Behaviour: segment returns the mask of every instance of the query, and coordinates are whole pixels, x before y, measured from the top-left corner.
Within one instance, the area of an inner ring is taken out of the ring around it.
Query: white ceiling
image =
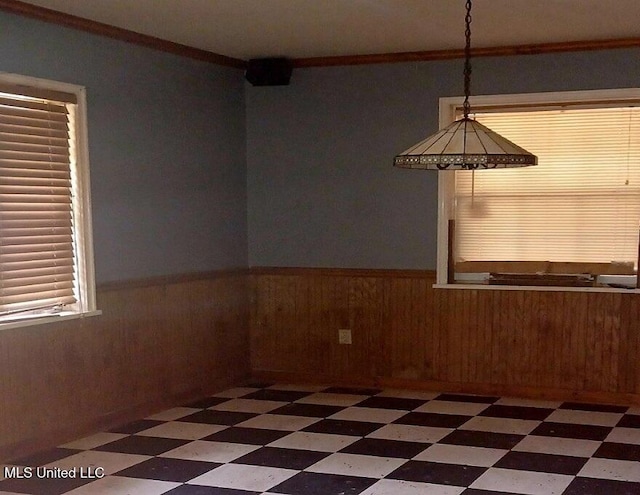
[[[297,58],[457,49],[464,47],[464,0],[26,0],[29,3],[227,56],[242,59],[283,56]],[[640,0],[475,0],[473,4],[472,43],[474,48],[588,40],[603,40],[640,37]]]

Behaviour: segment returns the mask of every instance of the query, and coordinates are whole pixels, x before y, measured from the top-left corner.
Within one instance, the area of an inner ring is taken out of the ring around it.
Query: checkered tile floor
[[[171,409],[139,421],[60,446],[48,452],[12,462],[16,466],[105,469],[106,476],[100,479],[60,478],[38,478],[35,473],[30,479],[7,478],[0,481],[0,493],[99,495],[121,494],[144,495],[166,494],[183,495],[447,495],[552,494],[583,495],[640,495],[640,408],[536,401],[480,396],[403,391],[279,385],[256,385],[228,390],[198,402]]]

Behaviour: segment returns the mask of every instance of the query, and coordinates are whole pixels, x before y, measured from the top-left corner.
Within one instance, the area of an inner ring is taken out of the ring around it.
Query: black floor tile
[[[35,467],[42,466],[75,454],[82,451],[81,450],[62,448],[54,448],[15,460],[11,461],[9,464],[20,466],[28,466]]]
[[[190,403],[185,405],[184,407],[187,407],[205,409],[215,406],[228,401],[232,399],[229,398],[215,397],[207,397],[209,398],[204,398]]]
[[[222,465],[217,463],[156,457],[150,459],[115,473],[118,476],[165,481],[182,482],[186,482],[211,470]]]
[[[640,428],[640,415],[631,415],[627,414],[622,417],[616,426],[618,427],[635,428]]]
[[[445,393],[438,396],[433,400],[449,401],[458,402],[481,403],[492,404],[497,401],[500,397],[485,396],[473,395],[455,394],[451,394]]]
[[[337,386],[333,387],[329,387],[321,392],[328,393],[344,394],[359,395],[365,395],[372,396],[377,394],[381,392],[381,389],[368,388],[348,387]]]
[[[257,428],[231,427],[203,438],[202,440],[210,441],[236,443],[255,445],[265,445],[292,433],[289,431],[273,430]]]
[[[462,495],[522,495],[511,492],[493,491],[486,490],[483,490],[468,488],[462,492]]]
[[[426,413],[418,412],[410,412],[394,421],[393,423],[411,425],[436,427],[447,428],[458,428],[472,418],[472,416],[468,416],[449,414]]]
[[[384,426],[384,424],[365,422],[342,420],[338,420],[324,419],[307,427],[302,430],[308,432],[325,433],[342,435],[359,436],[363,437]]]
[[[148,455],[155,456],[181,446],[191,441],[185,440],[155,437],[135,436],[129,436],[97,447],[93,450],[99,451],[132,454]]]
[[[511,451],[499,460],[493,467],[526,471],[531,471],[571,475],[576,475],[588,461],[588,458],[537,453],[525,452],[517,452]]]
[[[230,426],[245,421],[259,415],[258,414],[232,411],[221,411],[206,409],[178,419],[176,421],[195,423],[203,423]]]
[[[594,457],[612,459],[634,461],[640,462],[640,445],[605,442],[603,442],[593,456]]]
[[[521,435],[486,432],[463,430],[456,430],[445,437],[438,443],[447,444],[471,446],[510,450],[522,440],[525,436]]]
[[[565,402],[560,405],[559,409],[569,409],[585,411],[598,412],[625,413],[629,409],[628,406],[609,405],[601,404],[596,404],[573,402]]]
[[[270,414],[292,415],[297,416],[312,417],[325,418],[343,409],[343,407],[317,404],[295,403],[291,403],[271,411]]]
[[[262,389],[270,387],[277,385],[273,383],[263,382],[253,382],[248,384],[244,385],[244,387]]]
[[[145,419],[141,419],[143,420],[134,421],[118,427],[109,430],[109,432],[113,433],[130,434],[134,434],[164,423],[164,421],[151,420]]]
[[[262,389],[243,396],[243,398],[247,399],[268,400],[272,401],[293,402],[312,394],[309,392],[272,389]]]
[[[518,406],[496,405],[495,404],[490,406],[479,414],[479,416],[516,419],[531,420],[544,421],[555,409]]]
[[[565,423],[543,422],[532,431],[530,435],[558,437],[602,441],[608,436],[612,429],[611,427]]]
[[[410,459],[416,456],[430,446],[430,444],[402,441],[382,439],[363,438],[344,448],[339,452],[384,457],[390,457]]]
[[[331,454],[324,452],[319,452],[310,450],[292,449],[269,447],[263,447],[234,460],[232,464],[242,464],[283,468],[288,469],[302,470],[308,467]]]
[[[301,472],[278,485],[270,489],[270,492],[282,494],[293,495],[357,495],[375,483],[377,479],[361,477],[327,474],[305,472]]]
[[[640,483],[607,480],[591,478],[576,477],[569,485],[562,495],[636,495],[640,494]]]
[[[216,487],[196,485],[189,485],[185,484],[177,487],[165,493],[165,495],[259,495],[263,492],[258,492]]]
[[[62,478],[37,478],[34,470],[32,479],[9,479],[0,481],[0,492],[18,493],[32,495],[60,495],[93,481],[89,479],[69,478],[64,479]]]
[[[401,480],[467,487],[471,484],[485,472],[486,468],[475,467],[462,465],[449,464],[419,461],[409,461],[385,477],[387,478]]]
[[[428,400],[413,399],[405,398],[387,397],[373,396],[375,397],[370,397],[357,404],[358,407],[364,407],[388,409],[411,411],[425,404]]]

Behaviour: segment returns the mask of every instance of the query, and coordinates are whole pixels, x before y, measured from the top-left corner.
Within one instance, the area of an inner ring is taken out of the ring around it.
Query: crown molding
[[[475,48],[471,49],[471,57],[478,57],[528,55],[567,52],[590,51],[640,47],[640,38],[627,38],[623,39],[601,40],[589,40],[566,42]],[[464,50],[459,48],[454,50],[441,50],[378,54],[303,58],[293,59],[293,67],[298,68],[358,65],[445,60],[464,58]]]

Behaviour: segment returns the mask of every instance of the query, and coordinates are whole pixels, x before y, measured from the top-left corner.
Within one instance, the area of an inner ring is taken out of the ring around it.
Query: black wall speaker
[[[262,59],[252,59],[248,61],[245,76],[246,80],[254,86],[271,86],[288,85],[291,77],[292,69],[292,65],[291,61],[285,58],[264,58]]]

